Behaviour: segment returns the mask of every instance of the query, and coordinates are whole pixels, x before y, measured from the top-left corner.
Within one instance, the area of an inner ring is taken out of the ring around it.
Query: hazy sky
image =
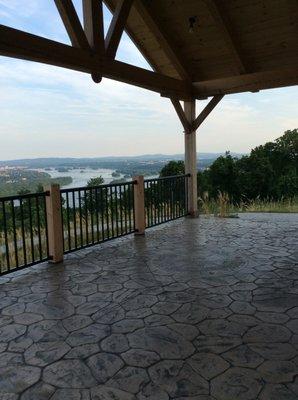
[[[97,86],[88,75],[46,65],[0,57],[0,159],[29,158],[51,156],[91,157],[113,155],[129,155],[155,153],[182,153],[184,149],[182,128],[169,100],[161,97],[157,94],[128,85],[105,79]],[[287,129],[298,128],[298,86],[290,88],[278,89],[258,93],[226,96],[200,128],[198,132],[198,152],[218,152],[228,150],[239,152],[247,152],[255,146],[278,137]],[[52,0],[0,0],[0,23],[69,44],[68,37]],[[149,67],[126,35],[124,35],[116,59],[147,68]],[[110,13],[105,8],[104,13],[106,28],[111,18]],[[74,2],[81,18],[81,0],[75,0]],[[198,105],[198,111],[207,103],[202,101]]]

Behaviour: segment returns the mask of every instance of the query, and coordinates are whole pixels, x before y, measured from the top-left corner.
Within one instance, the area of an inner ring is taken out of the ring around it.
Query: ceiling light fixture
[[[193,16],[189,17],[189,33],[193,33],[194,31],[194,27],[197,21],[197,16]]]

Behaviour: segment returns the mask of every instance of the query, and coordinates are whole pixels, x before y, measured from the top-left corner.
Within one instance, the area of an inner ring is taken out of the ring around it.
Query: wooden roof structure
[[[0,55],[8,56],[46,63],[92,74],[94,81],[98,82],[105,77],[128,83],[158,92],[163,96],[178,100],[200,99],[212,96],[274,88],[294,85],[298,85],[298,0],[108,0],[104,1],[114,15],[106,37],[103,32],[102,0],[83,0],[84,22],[83,27],[71,0],[53,0],[56,4],[71,41],[71,46],[0,25]],[[115,60],[117,50],[124,28],[154,70],[150,71]]]

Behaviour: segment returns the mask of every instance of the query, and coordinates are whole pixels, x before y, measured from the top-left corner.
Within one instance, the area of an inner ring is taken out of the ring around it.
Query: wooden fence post
[[[145,218],[145,209],[144,188],[144,177],[142,176],[136,176],[132,178],[135,183],[134,186],[134,205],[135,223],[136,235],[144,235],[145,233],[145,225],[146,227]]]
[[[61,212],[61,208],[60,187],[58,184],[53,184],[45,188],[46,191],[49,192],[46,198],[46,210],[47,218],[48,236],[49,248],[50,262],[54,263],[58,263],[63,261],[63,229]]]

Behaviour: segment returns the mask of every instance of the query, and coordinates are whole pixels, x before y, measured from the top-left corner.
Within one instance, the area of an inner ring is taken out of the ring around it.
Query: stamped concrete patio
[[[298,215],[251,214],[241,215],[239,219],[218,219],[203,217],[196,219],[184,219],[147,231],[146,237],[129,237],[72,254],[62,265],[40,265],[0,279],[0,396],[1,400],[58,400],[76,400],[189,399],[246,400],[250,399],[289,400],[298,399],[298,280],[297,247]]]

